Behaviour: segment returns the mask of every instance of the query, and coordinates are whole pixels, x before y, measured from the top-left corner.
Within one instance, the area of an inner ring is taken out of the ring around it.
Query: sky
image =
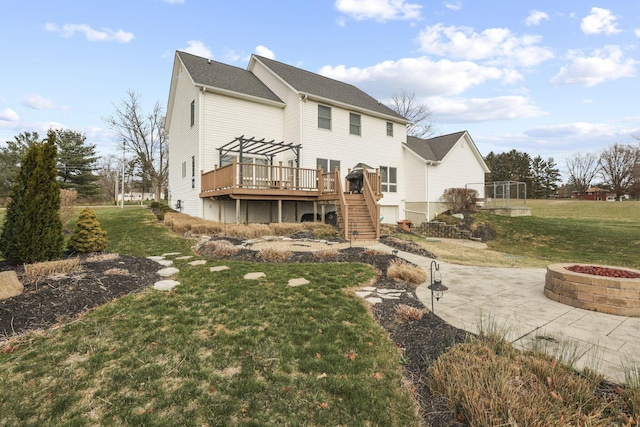
[[[357,86],[380,101],[388,104],[392,95],[404,91],[415,94],[417,100],[431,107],[434,136],[468,130],[482,155],[517,150],[535,156],[552,157],[562,170],[565,158],[575,153],[597,152],[614,144],[636,144],[640,133],[640,3],[636,0],[516,0],[159,0],[0,0],[0,40],[0,146],[26,130],[45,136],[48,128],[63,128],[82,132],[102,156],[117,152],[118,141],[105,121],[132,91],[139,93],[143,110],[149,114],[156,101],[165,111],[176,49],[246,69],[252,52]]]

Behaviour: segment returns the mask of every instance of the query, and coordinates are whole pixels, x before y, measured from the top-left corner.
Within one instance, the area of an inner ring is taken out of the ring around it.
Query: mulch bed
[[[82,272],[25,286],[25,293],[17,297],[0,301],[0,339],[34,330],[43,329],[72,320],[88,310],[122,296],[150,286],[161,278],[156,273],[161,267],[153,260],[121,255],[116,259],[85,264]],[[420,403],[425,424],[436,427],[463,425],[456,422],[454,413],[449,410],[442,399],[432,395],[428,385],[426,372],[428,365],[451,346],[465,339],[466,333],[449,325],[435,315],[427,313],[420,320],[400,321],[395,310],[396,305],[404,304],[420,308],[425,308],[416,297],[414,287],[387,279],[386,273],[389,263],[397,257],[393,255],[374,254],[361,248],[340,249],[337,256],[326,261],[337,262],[360,262],[370,264],[378,270],[378,280],[375,286],[381,288],[406,290],[398,300],[385,300],[371,308],[373,317],[387,332],[402,353],[406,375],[414,384],[416,396]],[[394,238],[382,238],[382,242],[403,251],[412,252],[425,256],[434,256],[417,245]],[[243,249],[229,259],[257,262],[261,262],[257,252],[249,249]],[[289,262],[323,262],[308,252],[294,252]],[[127,269],[130,275],[104,274],[111,269]],[[7,264],[0,264],[0,271],[13,268]]]

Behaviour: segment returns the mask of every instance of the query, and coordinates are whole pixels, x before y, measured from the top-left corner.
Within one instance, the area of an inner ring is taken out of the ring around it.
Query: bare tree
[[[96,171],[98,178],[98,184],[101,188],[104,201],[117,202],[117,197],[119,182],[119,174],[120,166],[119,161],[114,154],[106,156],[100,158]]]
[[[166,183],[168,175],[168,148],[164,124],[164,114],[160,104],[156,102],[151,113],[145,116],[140,105],[140,95],[130,89],[121,105],[116,107],[115,114],[104,119],[111,129],[115,131],[127,149],[134,153],[144,174],[151,180],[155,195],[155,200],[159,202],[161,193]]]
[[[393,110],[407,119],[411,122],[407,127],[407,134],[414,137],[423,138],[431,136],[434,132],[432,122],[432,112],[428,106],[419,102],[416,98],[415,92],[409,92],[403,89],[400,93],[394,93],[388,106]]]
[[[585,193],[590,186],[593,180],[599,171],[599,163],[598,156],[593,153],[576,153],[565,158],[565,162],[569,179],[569,184],[574,186],[576,191],[578,191],[581,200],[583,198]]]
[[[617,200],[631,189],[634,181],[636,169],[640,163],[640,149],[632,145],[615,144],[601,152],[599,163],[601,176],[615,194]]]

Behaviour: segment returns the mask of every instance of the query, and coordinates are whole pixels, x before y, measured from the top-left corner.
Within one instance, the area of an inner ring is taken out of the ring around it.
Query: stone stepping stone
[[[154,261],[157,261],[164,260],[164,256],[150,256],[146,258],[152,260]]]
[[[394,294],[406,292],[403,290],[392,289],[388,289],[380,288],[382,289],[378,289],[375,291],[379,294]]]
[[[157,272],[160,276],[165,277],[169,277],[174,275],[178,273],[179,271],[180,270],[174,267],[168,267],[163,269],[162,269]]]
[[[182,253],[178,252],[168,252],[170,253],[166,253],[162,254],[163,257],[172,256],[180,255]]]
[[[157,263],[163,266],[168,267],[173,265],[173,261],[171,260],[158,260]]]
[[[261,278],[266,277],[266,274],[263,272],[253,272],[245,274],[244,279],[249,280],[257,280]]]
[[[180,284],[180,282],[173,280],[163,280],[156,282],[153,286],[154,289],[162,291],[167,291],[171,290]]]
[[[364,300],[370,303],[370,304],[375,305],[381,303],[382,303],[382,298],[374,297],[369,297]]]
[[[304,278],[293,278],[295,279],[290,279],[288,282],[288,286],[293,287],[295,287],[305,285],[310,283],[309,280],[308,280]]]
[[[195,266],[202,265],[206,264],[206,260],[194,260],[196,261],[189,262],[188,265]]]
[[[367,287],[363,287],[359,289],[363,291],[367,291],[371,292],[376,291],[376,288],[374,287],[369,286]]]
[[[24,291],[24,287],[19,280],[16,271],[5,271],[0,273],[0,300],[10,298],[22,294]]]
[[[356,296],[357,296],[361,298],[365,298],[371,295],[371,291],[357,291],[355,292]]]
[[[229,267],[224,265],[222,266],[218,266],[212,267],[210,268],[210,272],[217,272],[221,271],[228,270],[231,268]]]
[[[395,300],[399,299],[399,296],[393,296],[389,294],[382,294],[379,296],[383,299]]]
[[[187,256],[182,256],[174,258],[177,260],[184,260],[189,259],[194,257],[189,255]]]

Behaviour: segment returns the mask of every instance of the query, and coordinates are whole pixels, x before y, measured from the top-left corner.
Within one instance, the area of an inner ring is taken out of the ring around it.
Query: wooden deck
[[[339,214],[338,223],[345,237],[349,237],[350,229],[359,226],[349,219],[349,208],[345,195],[350,184],[346,181],[342,186],[339,171],[325,172],[321,168],[315,169],[297,168],[283,166],[281,162],[277,165],[270,165],[238,162],[235,157],[232,163],[201,174],[201,190],[199,194],[200,198],[228,198],[238,200],[259,200],[304,201],[331,203],[337,205]],[[381,186],[381,176],[378,170],[365,172],[362,193],[374,231],[375,239],[379,238],[379,206],[376,202],[382,197]],[[365,227],[360,223],[360,229]]]

